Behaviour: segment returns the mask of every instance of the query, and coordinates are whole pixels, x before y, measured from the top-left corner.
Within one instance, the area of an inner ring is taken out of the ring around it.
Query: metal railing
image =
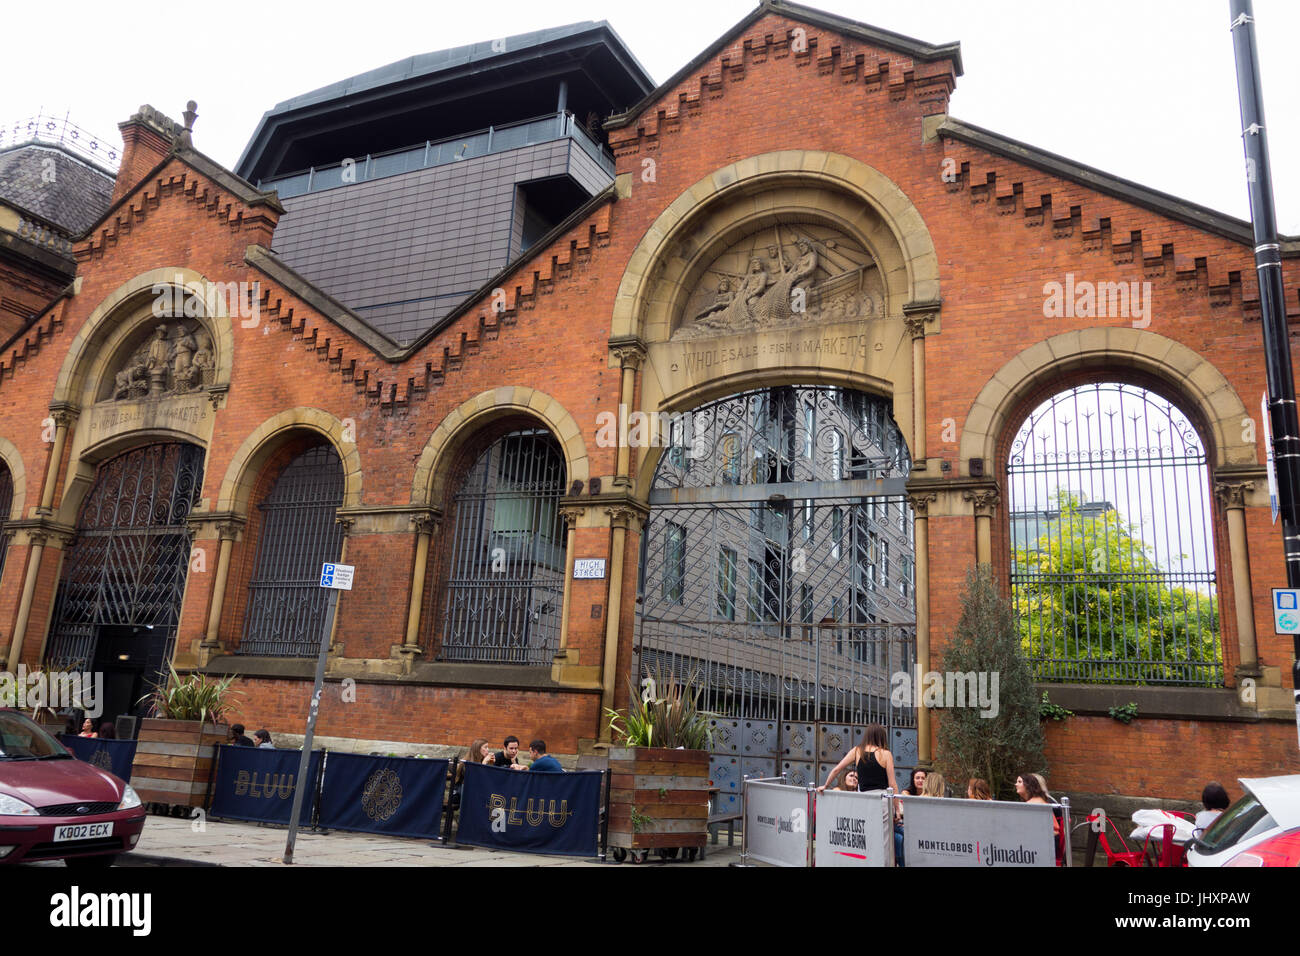
[[[40,113],[0,127],[0,150],[29,143],[42,143],[60,146],[75,154],[115,171],[120,161],[121,147],[117,139],[107,140],[81,128],[67,118]]]
[[[484,129],[458,136],[358,158],[347,158],[337,163],[258,182],[258,188],[266,191],[275,190],[281,199],[387,177],[568,138],[574,141],[612,178],[615,172],[614,159],[585,129],[571,113],[565,112]]]

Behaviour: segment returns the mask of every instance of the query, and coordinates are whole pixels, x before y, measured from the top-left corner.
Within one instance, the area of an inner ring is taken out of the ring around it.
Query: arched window
[[[557,649],[565,567],[565,541],[558,505],[564,491],[565,463],[559,444],[544,430],[521,430],[501,437],[475,461],[454,501],[454,530],[440,657],[447,660],[519,663],[549,666]]]
[[[1081,385],[1058,393],[1035,408],[1014,437],[1008,464],[1011,588],[1026,652],[1039,679],[1099,683],[1222,685],[1223,673],[1206,450],[1195,428],[1181,409],[1141,386],[1113,383]]]
[[[250,583],[244,630],[238,653],[313,658],[319,651],[330,591],[320,587],[321,565],[338,560],[344,532],[335,519],[344,498],[344,474],[339,455],[330,445],[320,445],[297,456],[283,469],[265,500],[259,506],[261,521],[253,577]]]

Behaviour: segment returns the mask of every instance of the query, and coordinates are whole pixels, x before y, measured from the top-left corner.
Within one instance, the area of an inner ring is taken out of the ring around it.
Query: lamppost
[[[1231,31],[1233,40],[1259,291],[1266,367],[1268,402],[1288,586],[1300,589],[1300,431],[1285,305],[1280,249],[1277,233],[1255,33],[1255,22],[1251,0],[1230,0]],[[1294,634],[1292,671],[1298,727],[1300,731],[1300,634]]]

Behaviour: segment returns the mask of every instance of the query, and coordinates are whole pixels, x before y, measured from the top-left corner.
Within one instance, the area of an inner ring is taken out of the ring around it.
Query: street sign
[[[575,559],[574,566],[574,579],[603,579],[605,575],[605,559]]]
[[[325,563],[322,568],[320,587],[338,590],[352,590],[354,566]]]
[[[1300,634],[1300,589],[1289,589],[1273,588],[1272,592],[1275,623],[1275,632],[1279,635],[1291,635]]]

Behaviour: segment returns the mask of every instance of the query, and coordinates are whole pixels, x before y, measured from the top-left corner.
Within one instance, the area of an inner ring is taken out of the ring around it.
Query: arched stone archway
[[[1012,420],[1027,400],[1049,382],[1088,368],[1114,375],[1133,370],[1162,382],[1192,406],[1189,410],[1207,427],[1213,465],[1255,465],[1258,461],[1257,445],[1244,441],[1243,421],[1250,418],[1244,404],[1225,377],[1208,359],[1180,343],[1142,328],[1096,328],[1062,333],[1028,347],[1005,364],[984,386],[969,410],[961,432],[959,462],[982,459],[987,474],[996,474],[1000,443],[1008,431],[1019,424]]]
[[[297,431],[314,432],[324,437],[334,447],[343,463],[344,477],[344,492],[343,507],[355,507],[361,503],[362,487],[361,459],[356,444],[350,441],[344,423],[331,414],[318,408],[299,407],[281,412],[268,419],[246,438],[232,457],[222,482],[214,510],[223,513],[246,514],[253,485],[262,467],[280,445],[282,439]]]
[[[412,505],[435,507],[445,498],[451,458],[477,431],[492,421],[512,415],[522,415],[535,419],[545,426],[559,442],[565,455],[568,485],[588,479],[591,467],[579,425],[562,404],[543,392],[528,387],[503,387],[484,392],[454,409],[444,418],[427,441],[418,459],[413,479],[411,497]]]

